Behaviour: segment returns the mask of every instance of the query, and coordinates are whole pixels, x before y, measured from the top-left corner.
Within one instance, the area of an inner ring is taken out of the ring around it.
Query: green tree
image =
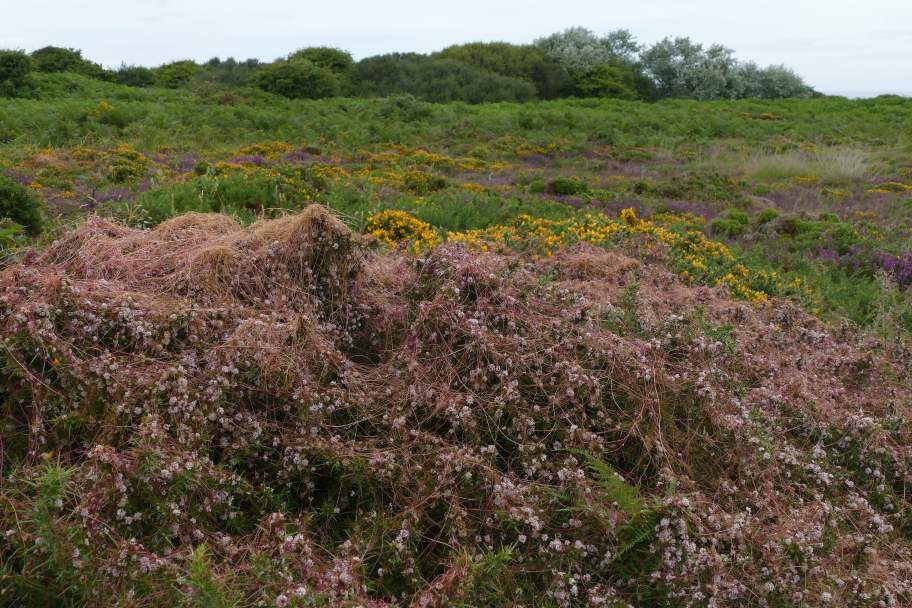
[[[535,86],[527,81],[480,70],[458,61],[448,60],[439,60],[423,55],[411,53],[407,54],[394,53],[365,59],[357,64],[361,95],[369,97],[384,97],[400,94],[408,94],[425,101],[440,103],[459,101],[470,103],[499,102],[522,102],[534,100],[536,93]]]
[[[568,95],[574,83],[567,71],[552,61],[543,50],[533,45],[518,45],[502,42],[475,42],[461,45],[453,45],[431,55],[431,59],[453,60],[469,65],[479,70],[491,72],[503,76],[522,79],[535,84],[539,99],[554,99]]]
[[[587,72],[578,71],[573,73],[574,83],[574,94],[579,97],[586,98],[591,97],[649,101],[653,101],[655,97],[655,87],[651,79],[616,59],[596,66]]]
[[[356,92],[357,72],[354,61],[350,53],[333,47],[308,47],[297,51],[289,56],[289,61],[306,60],[321,68],[327,69],[337,78],[339,85],[338,95],[352,95]]]
[[[19,94],[28,83],[29,74],[35,69],[34,61],[23,51],[11,50],[0,50],[0,96],[6,96],[13,97]]]
[[[151,86],[154,82],[154,75],[152,70],[143,66],[129,65],[122,63],[120,67],[115,73],[115,82],[118,84],[135,87],[144,87]]]
[[[48,46],[33,52],[31,56],[35,62],[37,71],[46,73],[69,72],[80,74],[92,78],[108,81],[113,81],[117,78],[114,73],[106,70],[101,66],[82,57],[82,50],[60,47]]]
[[[251,78],[249,84],[268,92],[294,99],[317,99],[334,96],[339,81],[330,70],[316,65],[310,61],[303,59],[288,62],[282,61],[266,66]]]
[[[194,75],[198,67],[195,61],[189,60],[182,60],[169,63],[152,69],[153,83],[155,86],[174,89]]]

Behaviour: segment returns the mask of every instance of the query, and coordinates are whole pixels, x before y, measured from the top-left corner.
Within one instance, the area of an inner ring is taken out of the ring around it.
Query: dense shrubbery
[[[520,78],[508,77],[477,69],[462,62],[445,59],[435,59],[423,55],[394,53],[365,59],[357,64],[361,93],[365,96],[385,96],[405,93],[427,101],[441,103],[460,101],[471,103],[494,102],[519,102],[530,101],[535,98],[536,90],[534,85]]]
[[[193,77],[196,81],[213,83],[218,89],[231,89],[246,86],[254,75],[267,64],[263,63],[256,59],[248,59],[244,61],[238,61],[231,57],[224,60],[214,57],[198,68]]]
[[[574,87],[573,91],[576,96],[583,98],[597,97],[602,98],[613,98],[630,100],[653,101],[656,95],[655,85],[649,78],[615,59],[608,63],[600,64],[587,71],[577,71],[573,73]]]
[[[249,84],[265,91],[292,99],[317,99],[334,96],[339,81],[329,69],[320,67],[305,59],[295,59],[287,62],[280,62],[263,67],[249,80]]]
[[[62,72],[68,72],[77,73],[92,78],[108,81],[115,81],[115,74],[106,70],[101,66],[83,58],[81,50],[50,46],[39,49],[30,54],[36,64],[36,69],[41,72],[49,73]]]
[[[152,86],[154,82],[154,73],[152,69],[141,66],[122,64],[119,69],[115,72],[115,83],[133,87],[143,87]]]
[[[152,73],[153,83],[157,86],[165,88],[176,88],[192,77],[198,68],[197,62],[190,60],[182,60],[164,64],[152,69]]]
[[[0,50],[0,96],[12,97],[17,95],[26,87],[29,75],[35,68],[34,61],[22,51]]]
[[[470,65],[476,69],[514,78],[518,78],[531,82],[535,85],[539,99],[554,99],[566,96],[574,85],[567,70],[551,60],[543,50],[533,45],[517,45],[500,42],[485,43],[477,42],[447,47],[439,52],[432,54],[432,58],[453,60]]]

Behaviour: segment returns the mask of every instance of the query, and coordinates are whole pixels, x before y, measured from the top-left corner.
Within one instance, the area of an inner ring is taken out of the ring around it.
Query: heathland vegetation
[[[524,45],[472,42],[427,55],[393,54],[357,60],[337,49],[305,48],[275,62],[218,60],[105,70],[69,48],[0,55],[0,605],[63,606],[897,606],[912,603],[912,376],[909,334],[912,329],[912,101],[897,96],[858,101],[817,95],[787,68],[738,62],[728,49],[669,39],[644,49],[624,30],[599,37],[579,27]]]

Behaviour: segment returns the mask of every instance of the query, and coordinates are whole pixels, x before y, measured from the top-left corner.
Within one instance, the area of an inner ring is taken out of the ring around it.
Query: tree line
[[[202,64],[191,60],[174,61],[153,68],[122,64],[118,69],[107,69],[83,57],[80,50],[49,46],[30,53],[13,50],[0,51],[0,96],[28,96],[31,73],[71,72],[132,87],[205,87],[222,92],[251,87],[291,98],[314,99],[337,96],[385,97],[405,94],[430,102],[522,102],[568,98],[612,98],[650,102],[667,99],[805,98],[818,95],[799,75],[784,65],[759,66],[754,62],[736,60],[733,50],[718,44],[706,47],[687,38],[667,38],[651,45],[641,45],[628,30],[619,29],[600,37],[584,27],[573,27],[524,45],[501,42],[476,42],[450,46],[432,54],[392,53],[355,61],[349,52],[331,47],[307,47],[271,62],[214,58]]]

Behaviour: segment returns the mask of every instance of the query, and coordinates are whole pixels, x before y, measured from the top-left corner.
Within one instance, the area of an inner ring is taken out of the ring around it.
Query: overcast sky
[[[272,60],[304,46],[329,45],[349,50],[356,59],[394,51],[430,52],[457,43],[494,40],[521,43],[579,24],[600,34],[626,27],[643,43],[651,43],[668,36],[688,36],[695,42],[723,44],[734,49],[741,60],[751,59],[762,65],[784,63],[803,75],[808,83],[822,92],[859,95],[889,92],[912,94],[912,0],[686,0],[464,0],[444,3],[425,0],[297,0],[147,0],[141,3],[127,0],[0,0],[0,47],[34,50],[49,45],[79,48],[87,58],[112,68],[123,62],[152,66],[178,59],[206,60],[213,56]]]

